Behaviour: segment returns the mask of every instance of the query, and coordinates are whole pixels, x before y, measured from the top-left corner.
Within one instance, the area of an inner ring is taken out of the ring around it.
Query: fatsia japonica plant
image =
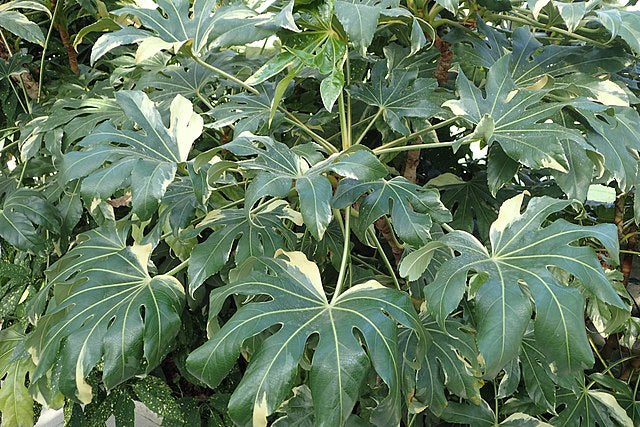
[[[2,427],[35,425],[44,410],[68,426],[137,425],[141,404],[157,415],[158,424],[173,426],[446,426],[640,426],[640,276],[633,263],[638,253],[640,162],[640,9],[634,1],[492,0],[257,0],[235,1],[193,0],[11,0],[0,5],[0,329],[0,410]]]

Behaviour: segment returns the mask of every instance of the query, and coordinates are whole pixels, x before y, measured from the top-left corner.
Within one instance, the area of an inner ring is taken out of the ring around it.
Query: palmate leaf
[[[373,39],[377,27],[378,21],[381,15],[395,16],[406,15],[406,11],[399,8],[400,4],[399,0],[335,0],[334,7],[335,14],[342,25],[350,40],[362,53],[366,52]]]
[[[373,416],[377,425],[396,425],[400,422],[401,394],[400,364],[403,356],[398,349],[396,321],[422,334],[419,322],[407,294],[384,287],[377,282],[371,281],[354,286],[330,303],[325,295],[318,268],[299,252],[290,252],[279,258],[261,258],[254,261],[254,271],[236,282],[212,291],[210,304],[211,316],[217,315],[227,297],[236,294],[270,296],[268,301],[250,303],[240,308],[228,322],[206,343],[192,353],[187,360],[188,370],[211,387],[217,386],[235,363],[244,341],[274,325],[281,325],[280,329],[265,340],[252,358],[242,380],[232,394],[229,404],[229,414],[241,426],[262,420],[275,411],[290,394],[296,378],[307,340],[313,335],[320,335],[312,357],[308,383],[312,395],[316,425],[342,425],[349,416],[359,396],[359,391],[371,364],[388,388],[388,394],[380,403]],[[363,337],[362,341],[356,338],[355,329]]]
[[[464,325],[457,320],[449,319],[445,322],[445,329],[441,328],[431,316],[422,316],[422,323],[427,334],[426,351],[421,365],[417,370],[405,361],[403,365],[403,375],[407,383],[415,386],[415,393],[413,398],[417,401],[414,405],[423,405],[436,415],[440,415],[448,403],[445,394],[445,387],[451,392],[462,398],[467,399],[477,404],[481,403],[480,390],[483,384],[481,368],[478,359],[478,352],[474,337],[470,332],[464,330]],[[407,356],[415,355],[417,340],[416,333],[408,329],[402,329],[399,335],[400,339],[400,347]]]
[[[148,271],[149,257],[152,249],[150,244],[127,246],[130,225],[107,223],[102,227],[81,234],[75,247],[54,264],[47,273],[49,285],[54,288],[54,296],[45,315],[39,320],[27,343],[29,351],[38,363],[31,380],[35,387],[45,380],[50,369],[60,373],[52,387],[72,399],[85,403],[92,400],[92,388],[85,380],[97,363],[103,361],[102,378],[106,388],[112,388],[135,375],[148,373],[162,361],[180,328],[180,316],[185,303],[183,287],[174,277],[163,275],[151,276]],[[49,292],[48,286],[40,292]]]
[[[566,405],[564,410],[551,420],[554,426],[565,427],[577,425],[588,427],[603,427],[608,426],[633,427],[634,425],[632,420],[616,400],[614,396],[602,390],[593,390],[588,387],[582,386],[577,395],[570,391],[558,394],[558,402]]]
[[[351,179],[344,179],[340,181],[333,200],[333,206],[337,208],[343,208],[356,202],[363,194],[367,194],[360,203],[357,225],[362,232],[378,219],[385,215],[390,214],[394,231],[402,240],[414,246],[418,246],[430,240],[430,230],[434,220],[440,222],[446,222],[451,220],[451,215],[441,202],[437,190],[416,185],[402,177],[395,177],[389,180],[383,179],[367,182],[361,182]]]
[[[0,80],[5,78],[9,78],[13,76],[18,76],[24,72],[28,71],[25,65],[30,63],[32,60],[34,58],[30,55],[25,54],[21,52],[17,52],[6,60],[0,60]]]
[[[259,95],[244,93],[229,96],[228,101],[217,105],[207,113],[215,119],[211,126],[218,129],[231,125],[235,125],[234,130],[235,134],[240,135],[243,131],[255,132],[265,124],[271,122],[273,126],[277,125],[281,120],[283,116],[282,112],[276,111],[274,117],[271,119],[271,109],[273,88],[265,85],[258,87]]]
[[[587,135],[587,141],[595,150],[603,155],[605,168],[613,175],[622,190],[629,190],[634,183],[638,172],[638,162],[640,147],[640,117],[635,109],[628,107],[613,107],[609,109],[601,105],[588,101],[577,101],[575,107],[576,111],[584,118],[593,131]]]
[[[470,234],[460,231],[449,233],[440,240],[461,254],[442,265],[433,283],[425,287],[425,298],[430,311],[441,324],[457,306],[465,291],[468,271],[480,273],[479,283],[474,285],[475,313],[478,332],[478,347],[486,362],[485,377],[492,378],[509,362],[518,355],[522,338],[531,318],[532,306],[526,292],[530,293],[535,305],[534,334],[541,350],[549,362],[554,362],[560,375],[590,367],[594,360],[586,336],[584,318],[584,299],[579,290],[558,282],[547,267],[554,266],[566,271],[578,278],[587,289],[603,302],[621,308],[626,307],[606,277],[593,249],[571,244],[579,239],[594,238],[601,242],[615,261],[618,256],[617,232],[613,224],[601,224],[590,227],[577,226],[560,219],[543,228],[542,224],[548,216],[565,208],[571,202],[547,197],[533,198],[524,213],[520,213],[524,193],[507,201],[502,205],[498,218],[492,225],[490,233],[491,253]]]
[[[547,76],[557,79],[569,75],[569,80],[578,73],[587,76],[592,76],[607,72],[612,73],[618,72],[628,66],[630,59],[620,48],[597,48],[590,46],[570,46],[544,45],[537,40],[531,30],[527,27],[520,27],[514,30],[512,41],[513,45],[510,65],[514,82],[518,87],[525,88],[538,82],[542,77]]]
[[[294,29],[291,7],[285,7],[278,13],[259,13],[242,4],[235,4],[218,7],[215,0],[196,0],[192,3],[188,0],[159,0],[155,8],[149,8],[137,6],[126,6],[113,12],[117,15],[130,14],[136,16],[145,28],[125,27],[115,32],[104,34],[96,42],[91,53],[91,64],[96,61],[107,52],[121,45],[139,43],[137,54],[138,60],[150,57],[162,49],[177,50],[188,41],[192,41],[192,49],[199,54],[204,52],[209,48],[220,48],[245,44],[264,39],[275,33],[278,28]]]
[[[426,78],[417,78],[418,73],[417,69],[395,69],[390,80],[385,78],[388,71],[386,61],[379,61],[374,66],[371,73],[371,81],[351,88],[350,92],[353,98],[360,100],[369,105],[375,106],[382,110],[384,119],[394,131],[407,135],[410,131],[406,122],[406,118],[430,118],[440,110],[440,106],[432,95],[437,85],[436,79]]]
[[[280,200],[275,200],[256,213],[250,213],[243,209],[229,209],[212,211],[196,226],[196,233],[208,228],[217,229],[204,242],[197,245],[191,254],[188,270],[189,276],[189,291],[192,295],[207,278],[219,272],[228,261],[234,242],[238,240],[235,250],[235,262],[237,266],[251,256],[273,256],[278,249],[292,247],[296,240],[296,236],[294,232],[287,228],[283,222],[287,220],[301,225],[298,213],[290,209],[286,201]]]
[[[239,156],[256,156],[248,160],[240,162],[241,167],[260,171],[248,187],[245,197],[245,209],[251,209],[260,198],[268,196],[283,197],[288,194],[294,182],[300,201],[300,209],[304,223],[315,238],[320,240],[332,218],[331,206],[332,186],[325,174],[331,172],[353,179],[366,181],[376,179],[386,175],[387,170],[369,150],[361,146],[355,146],[351,149],[332,156],[311,166],[306,159],[296,154],[286,145],[266,137],[256,136],[249,133],[245,133],[221,147]]]
[[[549,168],[566,172],[567,163],[561,140],[584,142],[582,135],[575,130],[566,128],[554,123],[541,122],[560,110],[565,105],[561,103],[540,103],[547,90],[537,90],[519,89],[513,81],[509,67],[512,55],[508,54],[499,59],[488,71],[485,95],[460,71],[456,84],[461,99],[447,101],[444,105],[452,109],[455,114],[460,115],[480,127],[484,125],[482,138],[489,144],[498,143],[510,158],[532,168]]]
[[[153,215],[169,184],[173,181],[178,163],[185,162],[194,141],[202,133],[203,119],[194,112],[191,103],[179,94],[171,103],[171,126],[166,128],[152,101],[142,91],[121,91],[116,94],[116,99],[127,116],[141,127],[141,131],[119,130],[110,122],[105,122],[79,143],[86,150],[69,152],[64,155],[62,169],[65,179],[70,180],[83,178],[81,189],[82,193],[89,197],[104,199],[112,195],[116,190],[130,186],[132,190],[132,208],[140,219],[146,220]],[[108,166],[101,168],[108,161]]]
[[[49,9],[41,3],[36,1],[22,0],[12,0],[0,5],[0,28],[3,28],[19,37],[24,39],[29,42],[43,45],[45,40],[44,35],[38,24],[29,20],[26,16],[18,11],[18,9],[25,9],[35,11],[45,12],[46,14],[51,15]]]
[[[169,65],[158,72],[152,73],[144,74],[137,84],[136,88],[151,88],[154,90],[149,94],[152,100],[159,103],[169,104],[178,94],[190,100],[203,95],[206,87],[210,82],[214,80],[217,76],[203,66],[193,61],[186,61],[178,65]]]
[[[38,253],[44,249],[45,242],[43,230],[49,230],[54,233],[58,233],[61,223],[61,218],[56,208],[47,201],[40,192],[26,188],[19,188],[8,193],[5,197],[0,214],[0,236],[12,245],[22,250],[33,253]]]
[[[440,190],[442,203],[452,212],[453,220],[450,224],[451,227],[471,233],[477,228],[479,235],[483,241],[488,238],[490,225],[497,217],[497,202],[488,190],[486,175],[480,174],[467,181],[463,180],[451,173],[445,173],[429,181],[428,185],[436,187]]]

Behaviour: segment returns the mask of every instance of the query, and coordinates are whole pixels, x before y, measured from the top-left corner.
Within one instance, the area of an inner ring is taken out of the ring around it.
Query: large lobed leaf
[[[474,236],[462,231],[455,231],[440,239],[461,255],[443,264],[434,281],[425,288],[425,297],[430,311],[441,324],[457,306],[465,291],[467,275],[471,270],[479,274],[472,286],[478,332],[478,347],[486,362],[485,377],[492,378],[518,354],[523,336],[533,312],[530,298],[535,304],[534,333],[542,353],[555,364],[560,373],[574,372],[591,366],[594,361],[586,336],[584,318],[584,298],[578,289],[559,282],[548,267],[553,266],[566,271],[580,280],[585,288],[603,302],[624,309],[624,304],[605,275],[593,248],[572,244],[580,239],[595,238],[601,242],[615,261],[618,256],[617,232],[614,225],[604,224],[588,227],[579,226],[560,219],[543,228],[546,218],[569,205],[570,201],[541,197],[532,199],[524,213],[519,213],[524,193],[505,202],[502,206],[497,220],[492,224],[490,232],[491,253]]]
[[[85,380],[95,366],[102,360],[102,380],[108,389],[136,375],[148,373],[158,365],[166,355],[180,327],[185,298],[182,285],[173,277],[164,275],[150,276],[148,267],[151,245],[126,245],[130,225],[107,223],[102,227],[81,234],[75,247],[53,265],[47,274],[49,285],[41,292],[48,292],[49,286],[54,288],[54,296],[45,315],[38,322],[28,341],[28,348],[38,365],[30,381],[36,385],[47,380],[47,374],[52,368],[57,372],[54,390],[59,390],[68,397],[87,404],[92,398],[92,388]]]
[[[186,161],[193,143],[201,134],[203,127],[203,119],[193,111],[192,104],[182,96],[176,96],[171,105],[171,124],[168,129],[163,123],[160,114],[153,103],[143,91],[121,91],[116,94],[116,99],[125,114],[140,127],[141,131],[117,129],[111,121],[104,122],[89,135],[79,142],[79,146],[84,147],[83,151],[70,151],[63,156],[62,173],[68,181],[84,177],[81,188],[82,193],[90,198],[105,199],[113,194],[117,189],[132,187],[132,210],[143,220],[148,219],[154,214],[169,184],[173,181],[178,164]]]
[[[250,296],[264,295],[269,297],[242,306],[209,341],[192,353],[186,361],[190,372],[211,387],[216,387],[236,362],[245,341],[275,325],[279,325],[253,355],[243,378],[232,395],[229,404],[230,415],[238,424],[245,425],[261,421],[276,410],[289,395],[296,379],[307,342],[314,335],[320,336],[312,356],[309,378],[316,424],[340,425],[346,421],[358,399],[360,388],[371,365],[388,387],[388,395],[380,402],[373,415],[376,423],[382,425],[396,425],[400,422],[401,399],[400,366],[403,356],[398,347],[396,321],[415,331],[421,338],[422,330],[408,295],[371,281],[354,286],[331,302],[327,299],[317,266],[299,252],[285,252],[281,258],[259,258],[253,262],[253,272],[231,284],[214,290],[211,294],[210,316],[217,316],[228,296],[238,294]]]

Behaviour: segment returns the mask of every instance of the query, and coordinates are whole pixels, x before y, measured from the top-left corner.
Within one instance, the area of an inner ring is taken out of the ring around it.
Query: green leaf
[[[2,425],[8,427],[30,427],[34,425],[34,402],[25,384],[27,373],[33,369],[33,364],[28,355],[24,356],[20,355],[20,351],[26,337],[18,324],[0,331],[0,376],[3,380],[0,389],[0,413],[2,417]]]
[[[587,141],[595,150],[603,155],[605,169],[609,171],[618,182],[622,190],[630,189],[638,172],[638,162],[632,153],[637,153],[640,148],[640,117],[634,109],[629,107],[614,107],[608,112],[601,105],[590,102],[581,102],[576,105],[578,113],[585,119],[594,132],[590,132],[587,136]]]
[[[140,126],[142,131],[119,130],[109,121],[102,124],[78,144],[86,150],[69,152],[64,155],[62,167],[63,173],[67,181],[83,177],[81,192],[88,197],[104,199],[119,189],[131,186],[133,211],[144,221],[153,215],[169,184],[173,181],[178,163],[185,162],[194,141],[202,133],[203,119],[194,112],[191,103],[179,94],[171,104],[171,124],[169,128],[165,127],[159,113],[145,93],[138,91],[120,91],[115,95],[124,113]],[[108,166],[101,168],[105,162],[110,162]]]
[[[212,291],[210,304],[211,316],[217,315],[227,297],[234,294],[253,295],[269,295],[269,301],[250,303],[241,307],[227,323],[206,343],[192,353],[187,360],[188,370],[211,387],[216,387],[235,363],[244,341],[274,325],[281,325],[280,329],[265,340],[251,360],[242,380],[231,396],[228,411],[236,423],[243,424],[260,422],[277,409],[290,393],[296,379],[307,340],[313,335],[319,335],[311,363],[308,383],[313,399],[316,424],[340,425],[348,418],[359,396],[359,390],[371,364],[388,388],[388,394],[379,404],[374,413],[377,425],[397,425],[400,421],[401,389],[399,368],[402,356],[397,345],[396,321],[421,333],[421,328],[407,294],[384,287],[373,281],[353,286],[331,302],[326,298],[317,265],[307,260],[301,252],[285,253],[286,258],[261,258],[254,261],[254,272],[232,284]],[[362,335],[363,341],[356,340],[355,329]]]
[[[571,202],[544,197],[532,199],[524,213],[520,213],[524,193],[507,201],[502,205],[498,218],[492,225],[490,233],[491,253],[467,232],[455,231],[440,239],[461,255],[447,262],[439,270],[435,281],[425,288],[425,297],[430,311],[441,324],[457,306],[465,291],[466,279],[469,270],[482,274],[483,280],[474,293],[479,349],[486,363],[485,377],[492,378],[518,354],[523,335],[533,312],[528,292],[534,300],[535,308],[534,332],[538,343],[545,343],[538,348],[549,360],[555,363],[559,373],[563,374],[590,367],[594,360],[586,337],[583,313],[585,302],[579,290],[559,282],[547,267],[555,266],[573,275],[600,300],[617,307],[625,306],[609,282],[593,249],[572,244],[579,239],[596,238],[602,243],[614,260],[618,257],[617,231],[612,224],[601,224],[590,227],[578,226],[559,219],[542,229],[543,223],[548,216],[567,207]]]
[[[345,179],[341,180],[334,195],[333,206],[337,208],[343,208],[356,202],[363,194],[368,193],[361,201],[359,211],[357,225],[363,231],[378,219],[385,215],[390,214],[394,231],[403,241],[415,246],[419,246],[428,242],[430,238],[430,230],[434,220],[440,222],[448,222],[451,218],[450,213],[440,201],[438,191],[434,189],[419,186],[408,181],[402,177],[395,177],[389,180],[382,179],[368,182],[362,182],[351,179]]]
[[[522,376],[527,393],[534,403],[554,414],[556,406],[556,386],[554,381],[555,375],[553,374],[544,354],[538,349],[542,346],[537,344],[532,333],[527,333],[522,342],[522,346],[520,356],[520,361],[522,369]]]
[[[594,390],[584,387],[575,394],[569,391],[558,395],[558,402],[566,405],[565,409],[556,417],[552,420],[554,426],[569,426],[573,425],[577,422],[584,426],[594,427],[599,426],[617,426],[632,427],[634,424],[625,411],[611,394],[598,390]]]
[[[61,224],[60,214],[39,192],[25,188],[20,188],[6,195],[0,214],[0,236],[12,245],[27,252],[38,253],[44,249],[45,241],[42,229],[50,231],[57,234]]]
[[[126,245],[130,226],[106,223],[103,227],[89,231],[80,235],[76,246],[53,265],[47,274],[49,285],[40,292],[46,292],[53,286],[55,298],[50,303],[46,315],[40,319],[27,344],[38,363],[31,380],[34,385],[45,381],[47,372],[59,363],[55,368],[60,375],[53,386],[68,397],[87,404],[92,399],[92,387],[84,380],[100,360],[104,361],[102,379],[107,388],[111,388],[136,375],[148,373],[160,363],[171,347],[172,341],[180,329],[180,316],[185,303],[183,287],[174,277],[164,275],[150,276],[148,266],[151,245]]]
[[[23,73],[27,71],[26,65],[32,62],[33,56],[25,54],[21,52],[17,52],[6,60],[0,60],[0,79],[7,78],[14,76],[18,76]]]
[[[404,377],[409,376],[409,384],[415,385],[414,399],[439,417],[449,403],[445,395],[445,387],[451,392],[476,404],[481,404],[480,389],[483,384],[481,368],[478,359],[478,352],[474,337],[459,321],[451,319],[445,322],[445,329],[441,328],[431,316],[422,316],[422,323],[427,334],[427,349],[418,369],[413,368],[404,361],[403,372]],[[401,347],[410,358],[415,355],[417,338],[415,333],[411,330],[403,329],[400,333]]]
[[[394,131],[407,135],[410,131],[406,123],[407,118],[430,118],[439,111],[440,107],[433,95],[434,89],[438,87],[436,80],[429,78],[417,78],[418,73],[417,69],[395,69],[390,79],[386,79],[387,69],[386,61],[378,61],[371,71],[371,82],[350,88],[351,97],[362,101],[369,105],[375,106],[382,110],[384,119]]]
[[[577,28],[585,14],[587,10],[585,2],[578,2],[568,3],[558,2],[554,2],[554,4],[557,8],[559,12],[569,31],[572,32]]]
[[[228,261],[234,242],[238,241],[235,250],[235,264],[239,265],[251,256],[273,256],[278,249],[284,249],[292,247],[296,240],[296,235],[283,224],[284,219],[299,224],[298,213],[291,210],[286,202],[281,200],[276,200],[271,203],[256,213],[250,213],[243,209],[229,209],[210,211],[197,227],[196,233],[206,228],[212,228],[216,230],[204,242],[197,245],[191,254],[188,270],[189,276],[189,292],[193,295],[207,278],[219,272]]]
[[[636,10],[624,10],[615,8],[597,10],[596,13],[601,23],[611,34],[613,38],[620,36],[636,53],[640,53],[640,12]]]
[[[509,157],[527,166],[534,168],[549,168],[566,172],[567,163],[561,140],[583,142],[584,140],[580,133],[572,129],[568,129],[555,123],[548,123],[544,120],[556,113],[565,105],[561,103],[540,103],[547,91],[539,90],[518,89],[513,80],[509,68],[512,55],[505,55],[489,69],[486,86],[486,94],[483,98],[482,92],[470,82],[462,71],[459,75],[456,84],[461,99],[448,101],[444,105],[452,109],[455,114],[460,115],[475,124],[479,124],[487,113],[494,121],[494,130],[489,143],[498,143]]]
[[[497,217],[497,203],[495,199],[489,192],[485,174],[478,174],[469,180],[465,181],[450,173],[445,173],[429,181],[428,185],[436,187],[440,190],[442,203],[452,212],[453,220],[450,224],[452,228],[472,233],[476,228],[482,240],[488,239],[490,225]]]
[[[151,99],[158,103],[169,104],[178,94],[190,100],[203,95],[208,84],[212,82],[216,77],[212,72],[194,61],[185,61],[178,65],[170,65],[155,73],[150,73],[144,74],[135,87],[142,89],[145,88],[150,88],[154,89],[150,94]]]
[[[217,105],[207,113],[216,120],[210,125],[216,129],[220,129],[226,126],[234,125],[234,131],[235,135],[239,135],[246,131],[251,132],[255,132],[269,122],[273,95],[269,95],[270,87],[265,85],[258,87],[260,94],[258,95],[243,93],[229,96],[228,101]],[[272,121],[274,125],[280,122],[283,116],[282,112],[276,111],[274,118]]]
[[[415,281],[419,279],[427,269],[434,255],[437,251],[447,247],[446,245],[438,241],[432,241],[419,249],[408,254],[402,259],[399,265],[399,272],[400,276],[410,281]]]
[[[24,15],[16,10],[18,9],[25,9],[44,12],[50,16],[50,12],[48,8],[39,2],[24,0],[13,0],[0,5],[0,27],[24,39],[29,42],[43,45],[45,40],[44,34],[38,25],[30,20]]]
[[[302,157],[294,153],[287,145],[268,138],[245,133],[222,147],[239,156],[256,156],[255,158],[241,162],[242,167],[260,171],[249,186],[245,195],[245,209],[249,210],[260,198],[268,196],[283,197],[287,195],[295,180],[295,188],[300,198],[300,210],[305,224],[316,239],[320,240],[332,218],[331,205],[332,188],[329,179],[323,174],[331,172],[354,179],[369,180],[375,179],[387,174],[387,170],[370,151],[362,146],[354,146],[351,150],[336,154],[312,166]],[[254,143],[262,145],[263,149]]]
[[[466,403],[450,402],[448,404],[441,415],[442,419],[451,423],[465,424],[474,427],[485,427],[494,426],[496,422],[494,413],[486,402],[483,399],[480,405],[475,405]]]

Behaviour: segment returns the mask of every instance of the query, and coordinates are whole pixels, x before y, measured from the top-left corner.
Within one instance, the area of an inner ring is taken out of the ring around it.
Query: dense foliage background
[[[74,426],[103,425],[112,414],[117,425],[133,425],[134,401],[142,402],[170,425],[372,425],[640,426],[640,367],[638,287],[632,266],[637,249],[640,198],[636,198],[640,144],[639,87],[640,13],[634,2],[535,0],[281,0],[233,2],[208,0],[109,1],[91,0],[11,0],[0,5],[0,238],[0,409],[3,427],[34,425],[43,406],[64,409],[65,423]]]

